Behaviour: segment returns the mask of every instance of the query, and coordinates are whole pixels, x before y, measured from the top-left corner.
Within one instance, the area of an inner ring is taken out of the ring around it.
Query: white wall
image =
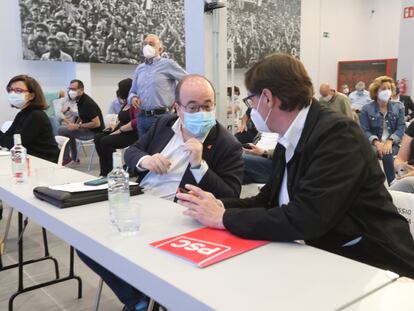
[[[98,104],[102,110],[103,114],[106,114],[109,108],[110,103],[115,99],[116,95],[116,91],[118,87],[118,82],[124,79],[128,78],[132,79],[137,65],[111,64],[90,64],[90,69],[91,93],[94,99]]]
[[[399,41],[399,58],[397,74],[397,78],[400,79],[405,78],[407,81],[407,94],[412,95],[414,94],[414,82],[413,84],[414,76],[414,46],[413,42],[414,34],[414,18],[403,18],[404,8],[410,7],[414,6],[414,0],[402,0],[402,6],[400,11],[401,17]]]
[[[310,74],[317,90],[321,83],[328,82],[335,87],[337,83],[337,71],[338,61],[371,59],[392,58],[398,58],[401,0],[302,0],[301,49],[301,58]],[[329,32],[330,38],[322,38],[322,32]]]

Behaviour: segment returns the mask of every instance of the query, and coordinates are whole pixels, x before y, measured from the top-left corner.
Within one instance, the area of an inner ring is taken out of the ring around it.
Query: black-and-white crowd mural
[[[227,0],[228,13],[227,20],[228,56],[228,65],[231,66],[231,59],[233,58],[235,68],[247,68],[253,63],[268,54],[275,52],[279,52],[288,53],[298,57],[300,56],[300,32],[301,0]]]
[[[21,11],[21,19],[23,59],[30,60],[72,61],[79,62],[136,64],[142,62],[143,58],[142,51],[144,37],[148,34],[158,34],[164,43],[165,51],[162,56],[172,58],[184,67],[185,59],[184,24],[184,0],[19,0]]]

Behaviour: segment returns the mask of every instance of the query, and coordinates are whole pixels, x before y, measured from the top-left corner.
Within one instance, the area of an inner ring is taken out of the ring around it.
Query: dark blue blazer
[[[243,172],[242,149],[240,143],[221,125],[218,122],[210,131],[203,144],[203,152],[202,157],[210,167],[198,185],[190,170],[190,164],[187,168],[180,183],[180,188],[187,184],[195,185],[206,191],[213,193],[217,198],[230,197],[238,198],[240,194]],[[126,150],[124,158],[126,163],[130,169],[135,168],[139,160],[144,156],[159,153],[164,149],[174,134],[172,126],[179,116],[174,114],[160,117],[148,132]],[[142,180],[148,171],[143,172],[138,172],[139,176],[138,181]]]

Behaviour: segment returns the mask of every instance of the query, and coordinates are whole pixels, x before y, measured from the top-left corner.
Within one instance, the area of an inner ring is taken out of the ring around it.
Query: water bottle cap
[[[14,145],[20,145],[21,143],[21,138],[20,134],[14,134],[13,137],[14,141]]]
[[[120,151],[118,151],[113,153],[113,165],[114,169],[116,167],[121,167],[122,165],[122,155]]]

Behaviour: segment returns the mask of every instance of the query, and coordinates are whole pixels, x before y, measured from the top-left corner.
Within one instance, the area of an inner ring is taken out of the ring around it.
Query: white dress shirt
[[[309,106],[301,110],[296,117],[283,136],[280,136],[278,142],[285,147],[286,151],[285,155],[286,165],[292,158],[302,133],[304,126],[310,108],[310,104]],[[279,194],[279,206],[286,204],[290,201],[287,185],[287,166],[286,166]]]
[[[149,193],[155,196],[170,200],[174,199],[177,189],[188,166],[189,160],[190,152],[184,148],[184,140],[182,135],[180,118],[171,127],[175,133],[169,142],[161,152],[159,153],[171,161],[171,165],[167,173],[163,175],[156,174],[155,172],[149,172],[140,183],[140,185],[145,193]],[[208,170],[208,164],[203,160],[200,168],[194,169],[189,168],[198,184]],[[140,166],[141,163],[148,155],[141,158],[138,162],[136,167],[140,171],[144,171]],[[205,140],[206,136],[199,140],[202,142]]]

